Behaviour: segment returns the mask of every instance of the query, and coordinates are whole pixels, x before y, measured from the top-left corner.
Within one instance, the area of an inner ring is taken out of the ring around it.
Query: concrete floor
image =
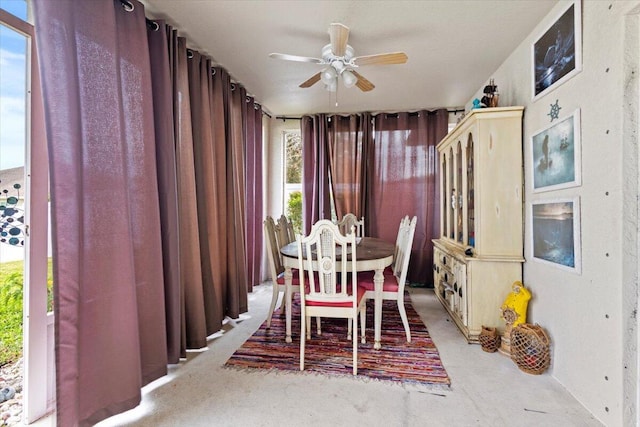
[[[450,388],[390,384],[358,378],[331,378],[315,375],[275,372],[248,372],[222,368],[225,361],[265,320],[272,289],[269,284],[256,287],[250,297],[250,312],[245,320],[226,325],[224,334],[211,340],[208,351],[190,354],[188,363],[172,366],[169,375],[145,387],[143,401],[137,408],[99,423],[99,427],[116,426],[383,426],[597,426],[602,425],[548,373],[538,376],[522,373],[511,360],[497,353],[484,353],[479,345],[469,345],[429,289],[410,289],[414,307],[426,324],[440,353],[444,365],[451,379]]]

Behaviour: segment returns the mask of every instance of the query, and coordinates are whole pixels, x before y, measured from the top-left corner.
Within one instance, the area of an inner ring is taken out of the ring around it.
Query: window
[[[286,131],[283,133],[284,155],[284,195],[283,199],[285,204],[284,211],[292,222],[297,233],[302,233],[302,150],[301,133],[298,131]]]

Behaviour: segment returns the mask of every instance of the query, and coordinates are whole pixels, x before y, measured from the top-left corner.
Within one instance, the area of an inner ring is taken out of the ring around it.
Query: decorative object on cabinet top
[[[481,114],[481,117],[486,119],[501,115],[501,113],[511,111],[515,114],[519,114],[518,112],[524,112],[524,106],[504,106],[506,107],[484,108],[475,108],[468,111],[462,114],[455,126],[449,133],[438,145],[439,145],[445,140],[449,139],[451,134],[455,132],[465,123],[470,120],[474,115]]]
[[[498,90],[493,78],[491,78],[489,84],[484,87],[483,92],[485,95],[482,97],[481,102],[485,107],[492,108],[498,107],[499,97]]]

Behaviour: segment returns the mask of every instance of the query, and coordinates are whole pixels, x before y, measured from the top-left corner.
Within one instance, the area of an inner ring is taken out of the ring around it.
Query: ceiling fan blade
[[[369,81],[360,74],[353,70],[350,71],[357,77],[357,79],[356,86],[363,91],[366,92],[370,91],[376,87]]]
[[[316,83],[321,79],[321,74],[322,73],[318,72],[310,78],[298,86],[301,88],[306,88],[310,87]]]
[[[308,57],[293,55],[277,53],[272,53],[268,55],[272,58],[283,60],[312,63],[319,64],[324,64],[323,60],[319,58]]]
[[[353,62],[354,64],[359,66],[370,65],[374,65],[378,64],[380,65],[401,64],[406,63],[408,59],[406,53],[402,52],[395,52],[391,53],[378,54],[365,56],[354,57]]]
[[[332,23],[329,28],[330,42],[332,51],[335,56],[341,57],[345,55],[346,51],[349,33],[349,28],[342,24],[336,23]]]

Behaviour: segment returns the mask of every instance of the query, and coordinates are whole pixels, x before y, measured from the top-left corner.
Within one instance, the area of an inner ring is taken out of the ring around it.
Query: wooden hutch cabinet
[[[440,170],[440,238],[434,240],[434,289],[438,298],[469,342],[477,342],[482,326],[497,327],[503,332],[505,323],[501,318],[500,308],[514,281],[522,280],[523,246],[523,180],[522,123],[523,107],[501,107],[472,110],[437,146]]]

